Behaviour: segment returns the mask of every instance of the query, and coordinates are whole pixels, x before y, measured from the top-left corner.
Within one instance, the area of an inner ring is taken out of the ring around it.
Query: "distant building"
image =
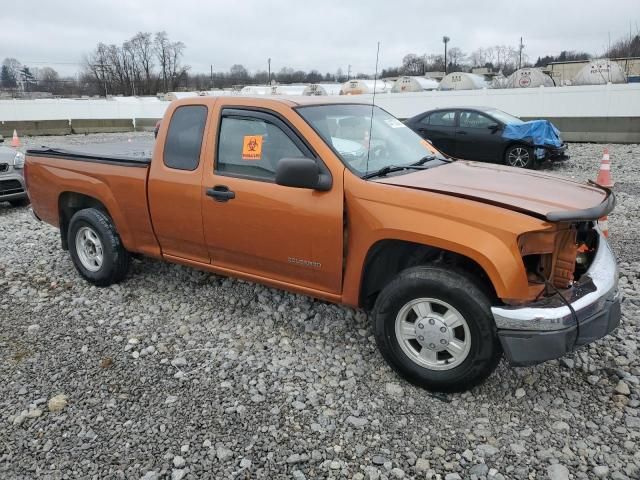
[[[576,61],[552,62],[543,70],[550,75],[558,86],[563,85],[570,85],[579,72],[587,65],[593,62],[593,60],[578,60]],[[614,58],[609,60],[617,64],[622,70],[627,77],[631,77],[640,76],[640,57],[624,57],[622,58]]]

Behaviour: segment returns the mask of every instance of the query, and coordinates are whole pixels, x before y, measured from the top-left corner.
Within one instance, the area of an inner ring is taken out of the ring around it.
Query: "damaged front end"
[[[563,213],[556,216],[567,220],[555,224],[552,230],[525,233],[517,241],[529,279],[529,299],[523,302],[507,301],[505,305],[491,307],[506,357],[513,365],[528,365],[560,357],[578,347],[592,342],[608,334],[618,326],[621,314],[621,297],[617,291],[618,270],[615,258],[605,237],[597,227],[596,220],[583,220],[587,214],[580,212],[571,219]]]

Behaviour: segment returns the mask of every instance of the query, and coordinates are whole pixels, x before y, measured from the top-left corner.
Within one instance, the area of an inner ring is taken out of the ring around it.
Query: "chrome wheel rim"
[[[399,344],[405,354],[414,362],[422,367],[433,370],[448,370],[457,367],[468,357],[471,345],[471,339],[469,327],[464,317],[453,306],[439,299],[427,298],[417,298],[404,305],[397,314],[395,325],[395,333]]]
[[[529,153],[526,148],[521,147],[517,147],[510,150],[508,157],[508,162],[510,166],[517,167],[525,167],[529,162]]]
[[[92,272],[98,271],[102,266],[104,259],[103,245],[99,237],[95,231],[89,227],[83,227],[78,230],[75,237],[77,255],[83,267]]]

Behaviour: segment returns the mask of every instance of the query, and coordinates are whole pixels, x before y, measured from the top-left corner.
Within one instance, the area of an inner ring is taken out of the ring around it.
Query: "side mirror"
[[[488,126],[488,127],[492,132],[496,132],[500,127],[500,125],[496,123],[493,123]]]
[[[310,158],[299,157],[297,158],[282,158],[278,163],[276,167],[276,176],[275,178],[276,184],[296,188],[302,188],[320,190],[324,191],[330,189],[332,184],[330,175],[321,172],[316,161]]]

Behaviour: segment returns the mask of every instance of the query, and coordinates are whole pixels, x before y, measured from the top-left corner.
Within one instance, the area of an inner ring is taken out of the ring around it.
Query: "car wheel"
[[[28,197],[26,198],[22,198],[13,200],[9,200],[9,203],[14,207],[24,207],[30,204],[30,201]]]
[[[103,212],[93,208],[81,210],[74,214],[70,221],[68,233],[70,255],[75,267],[83,278],[98,286],[107,286],[118,282],[125,278],[130,265],[130,255],[125,249],[111,219]]]
[[[512,167],[534,169],[537,167],[537,160],[535,159],[533,149],[524,145],[514,145],[509,147],[508,147],[505,153],[505,164]]]
[[[502,352],[490,308],[490,301],[482,289],[466,275],[441,268],[423,266],[408,269],[402,272],[382,290],[376,301],[373,314],[376,341],[381,354],[393,369],[408,381],[429,390],[452,392],[467,390],[485,380],[498,365]]]

